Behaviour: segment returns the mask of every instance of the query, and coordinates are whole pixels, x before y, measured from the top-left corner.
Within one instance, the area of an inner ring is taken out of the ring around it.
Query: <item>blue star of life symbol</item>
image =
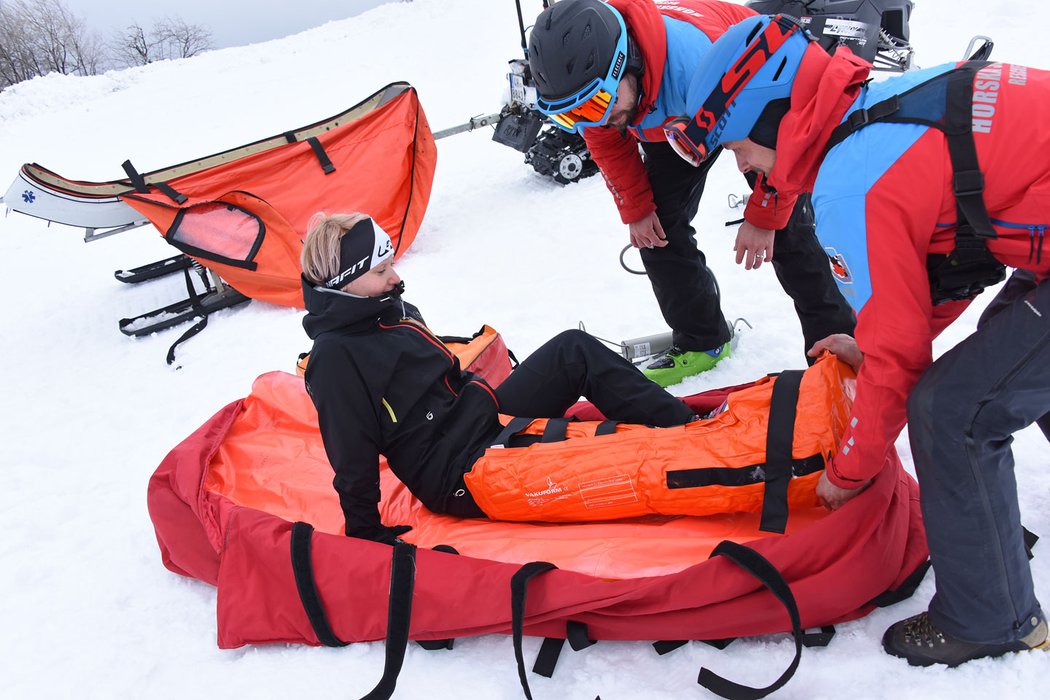
[[[30,190],[27,190],[22,193],[22,198],[26,204],[31,204],[35,201],[36,197],[34,192]]]

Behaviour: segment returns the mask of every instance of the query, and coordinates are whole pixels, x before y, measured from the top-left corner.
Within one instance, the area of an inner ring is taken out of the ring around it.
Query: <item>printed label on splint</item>
[[[624,474],[580,483],[580,492],[586,508],[603,508],[638,502],[639,498],[635,490],[633,482],[629,475]]]

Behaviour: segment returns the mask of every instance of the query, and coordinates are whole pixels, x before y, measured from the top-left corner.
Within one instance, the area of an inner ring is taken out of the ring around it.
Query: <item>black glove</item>
[[[386,526],[381,525],[371,528],[363,528],[347,534],[351,536],[374,541],[389,545],[393,545],[403,541],[399,537],[413,529],[411,526],[404,525],[396,526]]]

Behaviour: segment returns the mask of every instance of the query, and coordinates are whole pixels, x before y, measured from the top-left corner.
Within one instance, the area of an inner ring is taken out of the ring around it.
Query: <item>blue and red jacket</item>
[[[858,378],[851,425],[827,474],[840,487],[855,488],[877,473],[906,420],[906,397],[932,361],[932,340],[964,310],[968,302],[932,305],[926,262],[927,254],[947,254],[953,249],[957,215],[952,185],[953,171],[943,132],[920,124],[876,123],[863,127],[823,155],[829,132],[855,109],[865,108],[955,67],[953,63],[862,86],[864,74],[853,55],[843,52],[831,58],[812,45],[804,58],[791,97],[792,106],[781,127],[776,162],[768,180],[782,193],[812,190],[819,239],[837,259],[840,288],[858,313],[856,340],[865,357]],[[985,178],[984,202],[999,237],[987,243],[991,255],[1008,266],[1029,270],[1041,281],[1050,275],[1050,131],[1042,127],[1050,117],[1050,72],[1005,64],[992,64],[975,75],[972,125],[980,166]]]
[[[667,141],[662,126],[668,121],[686,114],[693,115],[703,100],[689,91],[698,65],[713,43],[731,26],[757,13],[745,6],[713,0],[612,0],[607,1],[620,12],[643,57],[644,73],[641,80],[641,96],[635,123],[623,137],[614,128],[584,128],[584,139],[612,194],[624,223],[629,224],[648,216],[656,209],[648,177],[638,150],[638,141]],[[763,191],[750,199],[744,217],[759,228],[778,229],[786,226],[795,198],[775,198]]]

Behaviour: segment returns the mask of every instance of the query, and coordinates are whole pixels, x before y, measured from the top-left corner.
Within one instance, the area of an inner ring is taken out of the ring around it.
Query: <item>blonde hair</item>
[[[301,264],[304,276],[309,283],[316,285],[322,285],[339,274],[340,252],[340,240],[356,223],[369,218],[366,214],[359,212],[329,215],[323,212],[318,212],[311,217],[307,227],[308,231],[301,254]]]

